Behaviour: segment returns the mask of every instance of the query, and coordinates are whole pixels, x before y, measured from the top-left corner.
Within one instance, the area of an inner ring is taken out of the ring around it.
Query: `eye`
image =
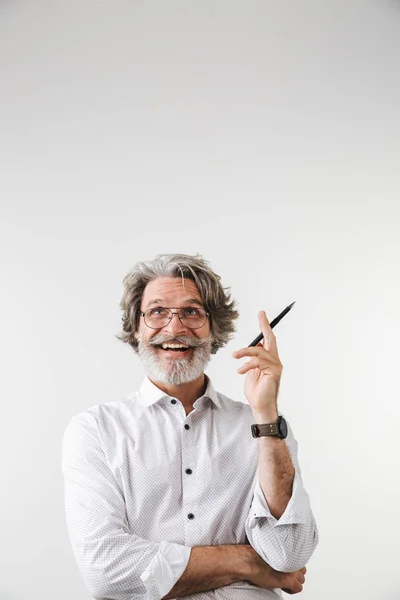
[[[189,307],[182,310],[182,315],[185,316],[198,316],[200,315],[200,311],[196,308],[192,307]]]
[[[165,308],[161,307],[157,307],[149,310],[149,316],[155,316],[159,317],[160,316],[164,316],[167,314],[167,310]]]

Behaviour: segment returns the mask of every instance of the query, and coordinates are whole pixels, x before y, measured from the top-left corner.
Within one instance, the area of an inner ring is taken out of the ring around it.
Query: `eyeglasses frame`
[[[209,311],[205,311],[206,319],[202,325],[198,327],[191,327],[186,325],[182,323],[182,319],[180,313],[184,310],[188,308],[198,308],[196,307],[189,307],[191,306],[181,308],[178,312],[174,312],[169,308],[161,306],[157,308],[161,308],[167,310],[171,313],[168,323],[159,327],[151,327],[146,323],[145,318],[144,322],[146,326],[152,329],[159,329],[162,327],[166,327],[172,320],[174,315],[178,315],[178,317],[182,325],[187,328],[197,330],[204,326],[205,322],[210,315]],[[152,309],[148,308],[145,312],[138,310],[138,314],[144,318],[146,312]],[[199,307],[203,310],[205,308]]]

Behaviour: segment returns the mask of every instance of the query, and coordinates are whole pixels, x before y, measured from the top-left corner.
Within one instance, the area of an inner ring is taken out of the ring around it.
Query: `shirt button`
[[[188,474],[192,474],[192,470],[189,468],[188,470],[187,468],[185,472]]]
[[[191,427],[187,424],[184,425],[184,426],[186,430],[189,430],[190,428]]]
[[[188,516],[189,519],[193,519],[194,517],[195,516],[191,513],[189,513]]]
[[[172,399],[171,402],[172,404],[176,404],[176,400],[174,399]]]

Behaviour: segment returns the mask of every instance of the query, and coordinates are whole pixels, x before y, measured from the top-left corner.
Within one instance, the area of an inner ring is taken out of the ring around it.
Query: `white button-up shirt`
[[[290,427],[286,440],[295,469],[292,497],[279,521],[272,516],[258,480],[258,441],[250,435],[254,417],[250,406],[217,393],[209,380],[205,394],[194,402],[193,409],[187,416],[180,401],[167,395],[146,378],[139,391],[118,401],[93,406],[72,417],[64,432],[62,452],[62,471],[64,476],[66,519],[73,552],[82,577],[94,598],[112,600],[159,600],[170,591],[183,573],[188,563],[192,547],[249,543],[268,564],[279,571],[295,571],[306,565],[318,542],[318,533],[307,494],[303,486],[297,456],[297,444]],[[190,595],[190,600],[274,600],[283,596],[279,589],[265,590],[243,580],[214,590]]]

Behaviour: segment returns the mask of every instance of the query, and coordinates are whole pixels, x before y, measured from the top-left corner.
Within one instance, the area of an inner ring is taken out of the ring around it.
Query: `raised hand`
[[[260,329],[262,330],[264,336],[263,341],[258,344],[254,347],[247,347],[233,352],[232,356],[237,359],[247,357],[250,359],[236,371],[240,374],[246,374],[245,381],[245,395],[254,412],[274,412],[276,409],[279,385],[283,367],[279,357],[275,335],[270,327],[265,311],[260,311],[258,316]]]

